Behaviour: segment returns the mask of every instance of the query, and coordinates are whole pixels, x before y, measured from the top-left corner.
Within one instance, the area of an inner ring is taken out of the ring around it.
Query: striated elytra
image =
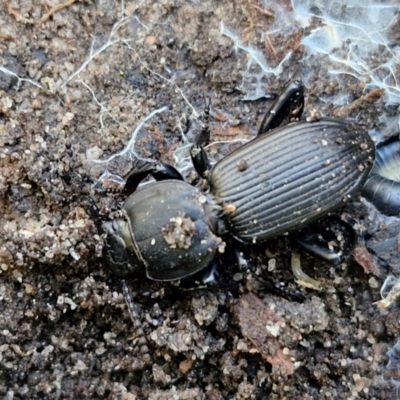
[[[234,212],[224,215],[229,230],[237,239],[247,242],[263,241],[300,228],[328,213],[339,208],[359,194],[367,178],[374,159],[374,145],[368,134],[357,125],[336,120],[323,120],[312,123],[303,122],[291,124],[274,130],[253,140],[218,162],[212,170],[210,180],[211,194],[217,204],[233,204]],[[239,170],[236,165],[244,160],[246,165],[245,169]]]

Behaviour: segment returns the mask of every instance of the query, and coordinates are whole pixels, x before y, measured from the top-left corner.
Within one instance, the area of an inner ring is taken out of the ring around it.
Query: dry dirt
[[[356,227],[369,248],[379,255],[379,276],[365,272],[359,264],[350,260],[346,265],[337,267],[303,256],[304,268],[309,274],[324,282],[330,289],[320,293],[296,286],[289,265],[291,244],[281,239],[245,251],[250,262],[247,271],[238,269],[229,249],[222,259],[223,272],[220,283],[208,289],[184,292],[172,285],[152,282],[143,277],[126,282],[133,295],[134,319],[130,318],[119,280],[108,271],[99,258],[103,241],[88,213],[88,197],[90,193],[105,214],[115,207],[115,197],[98,193],[94,188],[115,184],[112,175],[100,175],[106,171],[123,177],[137,162],[137,157],[160,160],[177,166],[193,177],[183,157],[182,132],[192,139],[208,97],[212,102],[210,142],[252,137],[271,103],[269,93],[277,94],[288,79],[301,79],[303,49],[299,44],[299,29],[270,43],[260,32],[274,20],[258,1],[184,1],[160,0],[156,2],[68,1],[61,8],[58,1],[4,0],[0,9],[0,108],[0,393],[4,399],[249,399],[396,399],[400,353],[394,348],[400,328],[400,311],[396,305],[382,311],[373,303],[380,299],[379,289],[390,266],[398,265],[398,220],[388,222],[359,200],[343,213]],[[289,49],[294,52],[280,75],[265,82],[265,95],[256,101],[243,101],[243,74],[248,60],[245,53],[235,51],[231,38],[221,34],[220,21],[238,33],[243,43],[260,47],[271,64],[276,64]],[[320,93],[332,93],[339,88],[328,77],[308,82],[305,116],[345,114],[372,128],[383,105],[379,95],[366,97],[347,109],[339,111],[319,100]],[[154,111],[162,109],[138,133],[133,152],[124,151],[137,125]],[[298,293],[285,299],[271,291],[271,281]],[[224,144],[208,148],[211,158],[224,155],[232,148]],[[357,100],[363,95],[362,87],[349,79],[349,89]],[[106,163],[95,163],[93,159],[105,159],[119,152],[124,153]],[[392,359],[388,367],[388,352],[391,348]],[[389,239],[391,244],[378,252]]]

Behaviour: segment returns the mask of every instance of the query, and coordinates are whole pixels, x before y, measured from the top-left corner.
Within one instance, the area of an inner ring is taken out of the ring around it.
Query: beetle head
[[[105,261],[112,272],[117,276],[121,278],[140,272],[140,270],[144,268],[144,263],[134,247],[136,247],[131,236],[128,222],[123,217],[109,221],[104,221],[101,225],[103,232],[107,233],[106,242],[103,251]]]

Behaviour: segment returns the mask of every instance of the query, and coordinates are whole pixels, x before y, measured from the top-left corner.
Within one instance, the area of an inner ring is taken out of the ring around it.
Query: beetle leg
[[[304,87],[301,81],[296,80],[289,83],[270,109],[266,114],[261,124],[257,136],[261,135],[281,125],[284,121],[291,122],[294,120],[299,120],[304,108]]]
[[[198,175],[202,177],[203,179],[207,179],[211,166],[208,158],[203,146],[209,143],[210,134],[209,123],[209,118],[211,105],[211,101],[209,97],[207,97],[204,112],[204,121],[203,128],[200,134],[196,139],[194,143],[190,150],[190,154],[192,161],[194,167]]]
[[[356,234],[350,225],[336,216],[330,216],[322,220],[315,223],[311,224],[297,232],[291,234],[290,238],[305,249],[310,254],[328,261],[332,261],[337,264],[345,261],[352,252],[357,240]],[[300,264],[300,257],[297,252],[293,252],[291,261],[293,272],[297,279],[299,284],[311,288],[318,290],[322,290],[321,283],[307,276],[302,270]]]
[[[205,151],[202,146],[192,146],[190,150],[190,154],[192,161],[194,167],[199,176],[200,176],[204,179],[207,179],[208,173],[210,171],[211,167],[209,160]]]
[[[152,173],[154,169],[154,168],[153,164],[151,166],[137,170],[134,170],[129,173],[126,179],[125,185],[123,191],[123,195],[127,196],[131,195],[137,188],[141,181],[145,179],[148,175]]]
[[[325,260],[334,262],[336,264],[343,262],[351,255],[357,240],[356,234],[350,225],[336,216],[332,215],[324,218],[324,219],[309,225],[302,229],[290,235],[291,239],[301,246],[310,254]]]
[[[262,285],[261,287],[269,292],[284,298],[288,300],[297,302],[302,303],[306,300],[302,293],[293,290],[288,287],[282,286],[278,283],[272,281],[268,279],[257,278],[257,281]]]
[[[211,104],[211,100],[208,96],[205,101],[204,116],[203,120],[204,122],[202,125],[202,129],[195,141],[195,146],[201,147],[205,145],[209,144],[210,136],[210,129],[209,124],[210,114]]]
[[[217,258],[214,258],[208,266],[194,274],[184,278],[180,280],[178,286],[183,290],[188,291],[200,289],[205,288],[209,284],[215,283],[218,279],[220,274],[219,273],[219,262]]]
[[[91,217],[94,220],[99,231],[101,231],[101,228],[102,224],[104,221],[101,215],[100,211],[95,202],[93,199],[94,198],[89,197],[88,200],[89,205],[88,210]]]
[[[173,167],[167,164],[162,163],[158,163],[138,170],[134,170],[129,173],[126,179],[126,182],[123,190],[123,194],[127,196],[131,194],[135,191],[142,180],[143,180],[150,174],[158,181],[169,179],[184,180],[181,174]]]
[[[300,254],[294,251],[293,251],[291,255],[291,267],[297,283],[301,285],[318,291],[322,291],[322,283],[314,279],[309,276],[302,270],[301,265],[300,258]]]
[[[183,181],[184,180],[182,176],[177,169],[167,164],[162,163],[158,163],[160,164],[157,164],[152,172],[152,176],[158,181],[170,179],[175,180],[179,180]]]

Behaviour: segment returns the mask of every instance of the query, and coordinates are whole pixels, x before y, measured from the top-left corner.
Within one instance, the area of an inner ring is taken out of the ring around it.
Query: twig
[[[252,7],[259,11],[263,14],[268,17],[270,17],[274,18],[274,14],[272,12],[262,8],[256,5],[252,4]]]
[[[37,26],[38,26],[45,22],[55,13],[63,9],[72,5],[76,0],[68,0],[63,3],[57,5],[50,9],[48,12],[43,15],[37,24]]]
[[[384,94],[384,90],[380,88],[377,88],[372,90],[364,95],[363,95],[351,103],[337,110],[336,109],[335,115],[340,117],[348,115],[352,110],[357,109],[361,106],[361,104],[367,101],[379,98],[383,96]]]
[[[7,10],[9,14],[13,16],[18,22],[21,22],[30,24],[34,23],[32,21],[22,16],[19,12],[12,8],[12,7],[8,2],[8,0],[4,0],[5,5],[7,6]]]

